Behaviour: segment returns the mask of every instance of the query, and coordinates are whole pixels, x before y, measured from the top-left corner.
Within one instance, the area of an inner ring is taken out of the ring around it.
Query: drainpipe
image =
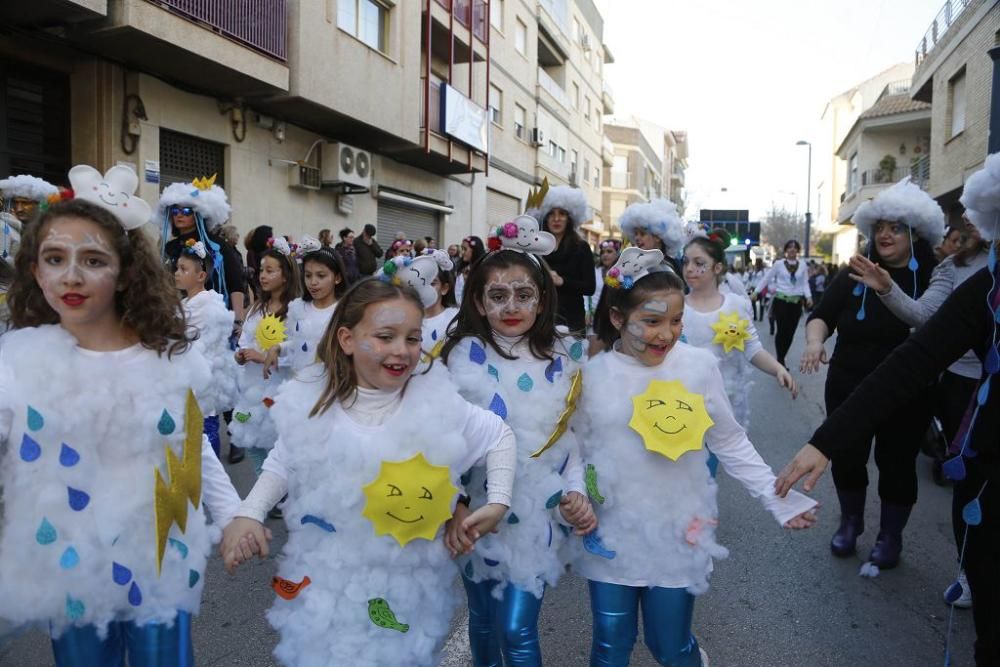
[[[988,52],[993,62],[993,69],[988,142],[988,154],[1000,152],[1000,30],[995,35],[994,46]]]

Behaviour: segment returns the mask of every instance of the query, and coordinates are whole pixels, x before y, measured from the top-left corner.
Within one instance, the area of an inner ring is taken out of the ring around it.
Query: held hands
[[[280,352],[280,345],[273,345],[266,353],[263,358],[263,375],[264,379],[268,379],[273,371],[278,369],[278,360]]]
[[[828,360],[823,341],[807,341],[806,348],[800,363],[800,372],[807,374],[818,371],[820,364],[827,364]]]
[[[570,491],[561,498],[559,505],[559,510],[565,520],[575,528],[574,533],[579,536],[584,536],[594,531],[597,527],[598,521],[596,515],[588,498],[577,491]]]
[[[472,512],[462,503],[458,503],[452,518],[446,523],[445,543],[453,559],[459,555],[471,553],[474,549],[474,543],[484,535],[496,531],[497,524],[502,520],[508,509],[506,505],[495,503],[485,505]]]
[[[787,529],[798,530],[811,528],[816,522],[815,510],[811,510],[794,517],[785,523],[783,527]]]
[[[807,310],[812,310],[814,303],[812,299],[811,298],[807,298],[806,300],[805,298],[805,306]]]
[[[891,290],[892,284],[892,280],[889,273],[883,268],[872,262],[867,258],[860,255],[855,255],[849,260],[849,264],[851,272],[848,276],[855,281],[860,282],[873,289],[878,293],[885,294]]]
[[[220,554],[223,559],[225,568],[229,574],[233,574],[237,566],[257,555],[263,561],[269,554],[268,543],[272,538],[272,532],[256,520],[245,517],[237,517],[230,522],[223,531],[223,537],[220,547]]]
[[[803,476],[807,477],[802,489],[810,493],[828,465],[829,459],[811,444],[806,444],[796,455],[793,459],[781,472],[775,481],[775,491],[778,496],[785,497],[792,488]]]
[[[452,518],[447,521],[445,529],[445,545],[448,550],[451,557],[455,558],[460,555],[464,555],[472,552],[474,548],[474,540],[468,537],[462,527],[463,523],[472,513],[470,509],[463,502],[459,502],[456,506]]]
[[[790,391],[793,400],[797,399],[798,391],[798,387],[791,375],[785,368],[781,367],[777,371],[775,376],[777,381],[780,386]]]

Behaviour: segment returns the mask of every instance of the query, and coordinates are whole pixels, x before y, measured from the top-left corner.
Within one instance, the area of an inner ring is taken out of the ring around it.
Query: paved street
[[[717,563],[710,591],[696,602],[695,634],[711,657],[713,667],[810,665],[814,667],[867,665],[916,667],[940,665],[949,613],[940,596],[954,575],[954,555],[949,524],[950,489],[935,486],[930,478],[928,459],[920,458],[921,497],[905,536],[904,560],[898,569],[871,580],[858,577],[859,559],[834,560],[826,546],[838,516],[832,481],[825,476],[816,495],[824,506],[819,527],[804,533],[785,533],[740,486],[724,476],[720,480],[720,542],[730,549],[730,558]],[[274,596],[268,584],[274,569],[273,560],[243,568],[235,578],[225,575],[217,558],[210,565],[201,614],[194,628],[198,665],[276,665],[269,652],[277,639],[263,617]],[[759,375],[753,396],[752,438],[771,466],[780,470],[822,419],[822,377],[804,379],[795,374],[804,386],[795,404],[768,377]],[[546,665],[565,667],[587,665],[590,635],[590,614],[585,582],[571,575],[547,596],[540,625]],[[38,632],[23,635],[0,648],[0,666],[37,667],[53,664],[46,637]],[[953,666],[971,665],[972,617],[968,610],[955,613]],[[461,617],[457,619],[444,663],[448,667],[469,664]],[[862,538],[862,553],[867,554],[878,528],[877,506],[869,499],[868,530]],[[251,467],[245,462],[230,469],[240,491],[245,494],[251,481]],[[632,664],[641,667],[656,665],[643,646],[637,647]],[[283,525],[271,521],[278,547],[284,540]],[[803,336],[801,328],[789,360],[799,358]],[[772,345],[764,322],[765,345]]]

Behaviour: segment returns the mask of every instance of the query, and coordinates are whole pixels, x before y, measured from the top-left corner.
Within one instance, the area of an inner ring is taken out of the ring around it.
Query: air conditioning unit
[[[327,143],[323,145],[322,160],[322,185],[326,186],[339,185],[347,185],[359,188],[369,189],[371,185],[371,177],[372,163],[371,154],[367,152],[342,143]]]
[[[531,137],[531,144],[534,146],[541,146],[545,145],[545,137],[543,131],[539,128],[532,128]]]
[[[288,168],[288,183],[289,187],[308,190],[319,190],[321,187],[321,174],[319,168],[310,165],[290,164]]]

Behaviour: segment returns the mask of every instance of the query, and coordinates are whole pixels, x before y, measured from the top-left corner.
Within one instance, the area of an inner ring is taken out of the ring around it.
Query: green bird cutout
[[[398,631],[402,633],[408,632],[410,626],[398,622],[387,601],[383,598],[375,598],[368,601],[368,611],[369,617],[373,624],[379,627]]]
[[[597,472],[595,466],[592,464],[587,464],[585,471],[585,482],[587,493],[593,500],[599,504],[604,504],[605,498],[601,494],[598,487]]]
[[[250,413],[237,412],[233,415],[237,421],[241,423],[247,423],[251,417]]]

